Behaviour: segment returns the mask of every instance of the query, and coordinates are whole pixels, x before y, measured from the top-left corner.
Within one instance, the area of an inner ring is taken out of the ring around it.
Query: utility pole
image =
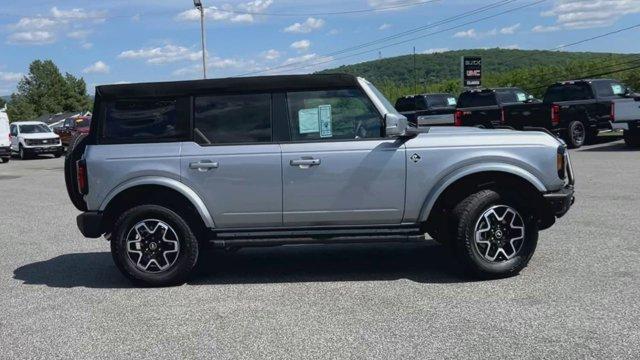
[[[202,54],[203,76],[204,79],[207,79],[206,56],[205,32],[204,27],[204,8],[201,0],[193,0],[194,6],[198,9],[200,13],[201,27],[201,32]]]
[[[416,49],[414,45],[413,50],[413,64],[414,90],[414,94],[416,94],[418,93],[417,88],[417,78],[416,59]]]

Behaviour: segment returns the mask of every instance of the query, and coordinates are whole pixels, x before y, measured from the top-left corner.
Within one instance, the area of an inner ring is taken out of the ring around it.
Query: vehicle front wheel
[[[640,131],[633,132],[626,130],[628,131],[624,131],[624,136],[623,134],[624,140],[626,145],[632,147],[640,147]]]
[[[197,239],[186,221],[173,211],[165,207],[156,205],[142,205],[133,208],[122,214],[115,224],[111,244],[112,256],[117,267],[126,277],[136,284],[147,286],[168,286],[181,284],[186,281],[197,263],[199,248]]]
[[[22,146],[21,144],[19,147],[19,157],[21,160],[25,160],[29,158],[29,156],[26,152]]]
[[[572,121],[569,125],[567,131],[567,142],[570,148],[579,148],[584,145],[586,137],[586,129],[584,125],[581,121]]]
[[[452,212],[455,237],[453,247],[455,253],[468,272],[475,277],[486,279],[509,277],[517,274],[526,267],[537,246],[538,230],[535,219],[526,208],[510,198],[493,190],[482,190],[468,197],[457,205]]]

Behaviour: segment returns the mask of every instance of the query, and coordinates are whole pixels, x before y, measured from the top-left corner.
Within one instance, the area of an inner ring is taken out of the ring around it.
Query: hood
[[[556,147],[562,144],[560,140],[553,136],[541,131],[521,131],[506,129],[484,129],[472,127],[431,127],[428,131],[420,134],[406,143],[407,148],[438,147],[477,146],[545,146]]]
[[[58,135],[54,133],[34,133],[32,134],[20,134],[20,137],[24,139],[59,139]]]

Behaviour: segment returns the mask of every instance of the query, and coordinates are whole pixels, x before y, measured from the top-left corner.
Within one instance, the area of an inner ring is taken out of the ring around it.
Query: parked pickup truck
[[[513,276],[526,266],[535,251],[539,230],[548,228],[569,210],[574,200],[574,178],[566,146],[556,138],[544,132],[445,127],[432,127],[421,131],[412,126],[370,82],[350,75],[316,74],[97,86],[95,95],[94,116],[89,135],[77,138],[65,161],[65,178],[70,199],[81,212],[76,221],[83,235],[94,239],[103,235],[110,240],[113,258],[120,271],[135,283],[159,286],[185,282],[197,262],[205,262],[203,246],[210,245],[230,249],[252,246],[386,242],[423,242],[426,234],[451,248],[465,269],[482,279]]]
[[[72,117],[65,119],[63,125],[55,128],[54,128],[53,132],[60,136],[62,144],[66,147],[70,145],[76,137],[82,134],[87,134],[90,128],[91,118],[89,117],[80,116],[78,117]]]
[[[405,96],[397,99],[395,107],[401,114],[407,117],[408,121],[417,127],[434,126],[452,126],[454,123],[454,115],[456,108],[457,101],[454,95],[443,93],[434,93],[432,94],[425,94]]]
[[[519,129],[530,127],[545,128],[563,137],[570,147],[577,148],[596,138],[600,130],[612,130],[611,119],[612,103],[623,98],[627,88],[617,81],[608,79],[585,79],[560,82],[549,86],[544,94],[542,103],[516,103],[492,109],[488,108],[459,108],[457,125],[475,125],[478,118],[491,120],[482,124],[487,127],[502,126],[507,126]]]
[[[493,128],[505,126],[505,115],[509,108],[527,103],[539,101],[520,88],[510,87],[512,88],[474,89],[465,91],[459,96],[457,110],[454,117],[454,124],[457,126],[473,126],[483,128]]]
[[[629,89],[625,93],[625,99],[615,100],[613,101],[611,114],[612,118],[612,128],[616,130],[624,130],[624,141],[629,146],[636,147],[640,147],[640,94],[634,93]]]

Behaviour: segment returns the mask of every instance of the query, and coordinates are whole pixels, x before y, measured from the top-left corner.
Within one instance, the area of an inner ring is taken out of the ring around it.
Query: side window
[[[368,98],[358,89],[345,89],[341,90],[333,90],[294,92],[287,93],[287,97],[289,112],[291,138],[293,141],[308,140],[352,139],[375,138],[381,138],[383,129],[381,117]]]
[[[72,125],[72,119],[69,118],[64,120],[64,126],[67,127],[71,127]]]
[[[429,105],[428,107],[427,99],[423,96],[420,96],[416,97],[416,110],[428,110]]]
[[[429,102],[430,106],[435,107],[445,107],[452,106],[447,99],[447,97],[443,95],[433,95],[429,97]],[[453,105],[455,106],[455,101]]]
[[[12,136],[16,136],[18,135],[17,130],[17,126],[15,125],[11,125],[10,129],[10,133]]]
[[[131,99],[114,101],[106,103],[106,114],[102,132],[102,137],[108,141],[122,142],[123,141],[140,142],[152,140],[170,140],[184,138],[188,132],[188,119],[179,119],[176,106],[177,102],[175,99]]]
[[[396,105],[395,107],[397,111],[402,112],[414,111],[415,109],[415,105],[413,97],[402,97],[404,98],[400,98],[396,101]]]
[[[194,131],[196,142],[200,144],[249,143],[263,143],[272,141],[271,111],[271,94],[243,94],[239,95],[220,95],[195,97],[195,120]]]
[[[603,97],[608,98],[612,97],[616,94],[614,94],[613,84],[612,82],[604,81],[596,81],[592,83],[595,90],[599,97]]]

